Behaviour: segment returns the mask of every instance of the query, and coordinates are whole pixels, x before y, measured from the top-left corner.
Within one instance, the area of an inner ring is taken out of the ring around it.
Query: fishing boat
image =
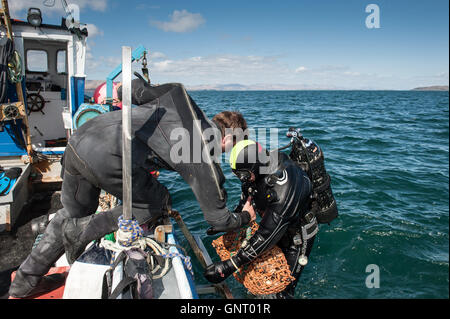
[[[62,20],[61,25],[51,25],[43,23],[42,14],[39,9],[29,8],[27,21],[10,19],[7,0],[2,0],[0,31],[0,44],[11,47],[14,60],[5,61],[5,57],[1,56],[5,71],[2,75],[2,100],[0,104],[0,172],[8,172],[13,168],[21,172],[15,179],[10,178],[7,190],[0,198],[0,232],[10,231],[27,201],[33,194],[42,190],[61,188],[61,159],[70,136],[87,120],[102,113],[115,111],[112,91],[113,81],[122,71],[122,64],[112,71],[106,80],[107,98],[105,104],[97,104],[85,100],[86,58],[86,46],[89,33],[83,24],[75,23],[67,4],[62,0],[67,15]],[[96,261],[95,256],[104,255],[107,248],[99,247],[98,242],[89,247],[76,263],[69,265],[64,255],[48,273],[58,272],[67,273],[66,284],[58,289],[36,298],[102,298],[101,290],[105,272],[110,266],[107,261]],[[154,298],[179,298],[196,299],[198,295],[192,274],[186,266],[186,255],[180,247],[172,226],[171,220],[167,218],[153,230],[150,236],[158,242],[164,251],[170,255],[170,263],[164,271],[164,276],[154,280]],[[178,214],[177,222],[182,228],[183,234],[189,236],[188,241],[196,254],[204,260],[209,258],[200,239],[191,237]],[[147,49],[140,46],[131,52],[131,59],[124,60],[126,64],[142,60],[144,76],[148,79],[146,64]],[[124,274],[114,275],[116,282]],[[131,297],[125,293],[118,298],[126,298]]]
[[[7,195],[0,197],[0,230],[10,230],[16,221],[29,195],[36,187],[57,187],[61,182],[60,174],[61,166],[60,161],[68,139],[73,132],[72,117],[84,101],[86,45],[88,34],[86,28],[68,28],[67,17],[62,19],[61,25],[50,25],[43,23],[40,9],[29,8],[27,22],[9,18],[8,1],[2,0],[1,18],[1,43],[9,42],[15,61],[1,61],[7,67],[7,79],[2,79],[2,92],[6,92],[2,97],[0,109],[0,165],[5,172],[12,167],[19,167],[22,172],[10,189]]]

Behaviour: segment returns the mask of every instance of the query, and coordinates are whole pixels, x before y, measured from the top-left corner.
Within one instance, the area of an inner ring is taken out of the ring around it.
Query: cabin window
[[[27,53],[27,70],[33,72],[47,72],[48,70],[48,63],[47,52],[43,50],[28,50]]]
[[[59,50],[57,53],[57,73],[61,74],[62,73],[67,73],[66,66],[66,50]]]

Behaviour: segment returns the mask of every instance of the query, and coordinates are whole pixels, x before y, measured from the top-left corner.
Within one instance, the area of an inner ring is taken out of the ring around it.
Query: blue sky
[[[141,43],[152,52],[150,62],[151,75],[155,83],[181,82],[190,87],[238,83],[246,85],[273,88],[407,89],[419,86],[438,85],[448,85],[449,79],[449,4],[448,0],[414,1],[345,0],[213,1],[76,0],[68,1],[81,7],[81,22],[89,24],[90,34],[89,40],[87,77],[92,80],[103,79],[120,62],[121,46],[126,45],[136,47]],[[62,13],[60,0],[47,0],[47,5],[55,3],[53,7],[40,5],[45,0],[10,0],[10,7],[16,17],[25,19],[28,6],[40,6],[45,13],[43,22],[59,24]],[[365,21],[369,14],[365,10],[369,3],[378,5],[380,12],[380,28],[367,29]]]

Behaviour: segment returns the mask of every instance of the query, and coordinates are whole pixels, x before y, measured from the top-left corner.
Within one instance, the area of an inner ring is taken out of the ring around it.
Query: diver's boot
[[[15,278],[10,287],[9,292],[9,296],[16,298],[24,298],[41,295],[49,292],[61,286],[65,283],[66,275],[58,273],[49,275],[43,277],[39,276],[31,276],[25,274],[19,269],[16,273]]]
[[[62,213],[58,214],[51,220],[38,244],[33,248],[30,254],[20,266],[12,283],[9,290],[9,295],[18,298],[23,298],[50,291],[63,283],[65,278],[63,275],[58,275],[44,276],[63,253],[64,249],[61,237],[61,223],[64,214],[61,209]]]
[[[88,226],[93,216],[87,216],[89,217],[77,218],[67,218],[63,221],[62,226],[62,238],[67,260],[68,260],[69,264],[73,264],[76,260],[84,251],[86,246],[93,240],[97,237],[91,238],[93,236],[86,236],[86,230],[90,231]]]

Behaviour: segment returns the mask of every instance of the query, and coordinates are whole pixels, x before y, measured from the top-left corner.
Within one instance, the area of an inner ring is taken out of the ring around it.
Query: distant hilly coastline
[[[195,85],[191,85],[185,84],[187,90],[192,91],[201,91],[205,90],[218,91],[239,91],[262,90],[268,90],[266,91],[275,90],[342,90],[346,88],[327,86],[329,87],[321,87],[309,85],[302,85],[270,84],[257,84],[247,85],[236,83],[231,83],[229,84],[213,84]],[[86,90],[94,90],[100,85],[106,81],[103,80],[86,80],[85,87]]]
[[[304,84],[294,84],[290,85],[282,84],[257,84],[247,85],[236,83],[232,83],[230,84],[222,84],[186,85],[187,90],[192,91],[208,90],[213,91],[244,91],[259,90],[263,91],[292,90],[350,90],[347,88],[332,86],[323,87]],[[449,91],[449,85],[444,85],[442,86],[436,86],[418,87],[411,90],[412,91]],[[86,80],[85,87],[86,90],[95,90],[100,85],[106,81],[104,80]],[[357,90],[373,90],[373,88],[360,88]]]
[[[247,85],[236,83],[232,83],[230,84],[217,84],[195,85],[186,85],[187,89],[191,91],[209,90],[214,91],[259,91],[298,90],[340,90],[345,88],[327,86],[329,87],[323,87],[308,85],[299,85],[291,84],[293,85],[281,84],[255,84]]]
[[[449,91],[449,87],[448,85],[446,86],[434,86],[422,87],[418,87],[411,90],[413,91]]]

